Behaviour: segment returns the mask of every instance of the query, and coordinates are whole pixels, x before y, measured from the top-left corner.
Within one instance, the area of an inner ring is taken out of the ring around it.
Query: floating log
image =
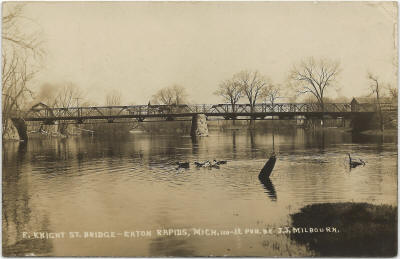
[[[271,175],[272,171],[274,168],[276,160],[276,156],[275,153],[273,153],[262,169],[259,175],[259,179],[262,181],[268,179],[269,179],[270,175]]]

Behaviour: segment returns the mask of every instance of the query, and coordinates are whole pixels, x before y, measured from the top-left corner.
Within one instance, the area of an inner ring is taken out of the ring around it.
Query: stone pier
[[[192,137],[201,136],[208,136],[208,131],[207,120],[205,114],[197,114],[192,117],[191,134]]]
[[[17,131],[19,136],[19,140],[23,141],[27,141],[28,139],[27,130],[27,126],[25,122],[22,118],[14,118],[10,120],[12,121],[12,122]]]

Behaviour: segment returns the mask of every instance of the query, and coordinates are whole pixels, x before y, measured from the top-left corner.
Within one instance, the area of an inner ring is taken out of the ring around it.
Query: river
[[[249,233],[250,229],[267,229],[290,225],[290,214],[309,204],[329,202],[367,202],[375,204],[397,204],[397,137],[377,137],[355,136],[338,129],[328,129],[313,132],[302,129],[281,129],[274,133],[274,146],[278,158],[269,184],[262,184],[258,179],[258,174],[272,150],[272,133],[252,131],[210,131],[210,136],[193,140],[188,136],[165,135],[153,135],[146,133],[136,133],[121,137],[100,138],[96,137],[46,138],[32,138],[27,144],[3,143],[3,215],[2,219],[3,239],[3,256],[18,251],[18,255],[85,256],[295,256],[313,255],[312,251],[282,235],[256,235]],[[196,168],[192,162],[215,159],[229,161],[218,169]],[[349,170],[347,152],[366,161],[366,165]],[[116,238],[84,238],[85,232],[101,232],[105,235],[115,232]],[[39,233],[65,233],[65,238],[31,238]],[[175,162],[191,162],[190,169],[177,169]],[[222,237],[219,231],[232,231]],[[77,232],[78,238],[72,238],[70,232]],[[184,235],[185,230],[192,234]]]

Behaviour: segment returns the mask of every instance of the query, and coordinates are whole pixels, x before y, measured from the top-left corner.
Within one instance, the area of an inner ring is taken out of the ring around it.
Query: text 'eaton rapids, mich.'
[[[292,234],[305,234],[328,233],[340,233],[339,229],[335,227],[285,227],[263,228],[236,228],[223,230],[219,229],[204,228],[174,229],[139,230],[121,231],[117,232],[111,231],[63,232],[48,232],[44,231],[24,232],[22,234],[22,238],[27,239],[62,239],[67,238],[71,239],[78,238],[88,239],[95,238],[147,238],[155,236],[180,236],[184,237],[197,236],[208,236],[212,237],[242,235],[269,235]]]

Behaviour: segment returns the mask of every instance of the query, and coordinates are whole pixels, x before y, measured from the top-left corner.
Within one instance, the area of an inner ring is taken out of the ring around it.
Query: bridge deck
[[[275,116],[286,117],[295,116],[318,117],[326,116],[339,117],[348,117],[357,114],[366,114],[376,112],[376,105],[372,104],[362,104],[352,105],[348,103],[330,103],[324,104],[323,110],[319,104],[299,103],[276,103],[274,104],[257,104],[252,107],[248,104],[238,104],[234,106],[228,104],[206,105],[146,105],[124,106],[104,106],[82,107],[50,108],[43,104],[39,104],[32,107],[23,117],[25,121],[43,121],[48,122],[70,120],[75,120],[79,122],[86,120],[98,120],[105,119],[109,120],[121,118],[122,119],[134,119],[143,120],[146,118],[165,118],[170,119],[178,117],[190,117],[199,114],[204,114],[207,116],[218,116],[228,118],[234,118],[240,116],[259,118],[267,116]]]

